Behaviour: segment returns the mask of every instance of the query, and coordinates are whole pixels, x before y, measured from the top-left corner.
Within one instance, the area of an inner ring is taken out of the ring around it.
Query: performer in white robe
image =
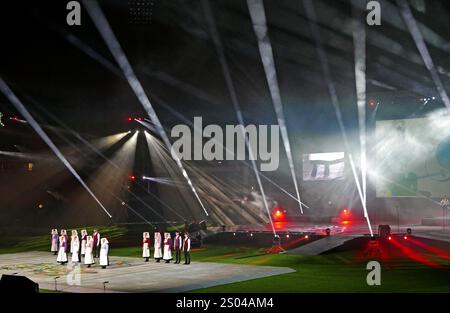
[[[93,253],[94,241],[92,236],[87,236],[87,240],[85,252],[84,264],[87,265],[89,266],[87,267],[91,267],[91,265],[95,263],[94,256],[93,258]]]
[[[81,256],[83,256],[84,258],[86,246],[87,240],[87,232],[84,228],[82,231],[81,229]]]
[[[108,252],[109,250],[109,243],[107,239],[103,237],[104,238],[101,238],[100,257],[100,264],[104,270],[105,269],[109,264]]]
[[[163,258],[165,261],[165,263],[170,263],[170,262],[172,259],[172,252],[171,254],[172,246],[172,241],[170,233],[165,233],[164,236],[165,237],[164,242],[164,249]]]
[[[156,262],[160,262],[160,261],[162,258],[162,251],[161,246],[162,242],[161,237],[161,233],[157,232],[155,232],[154,235],[154,257],[156,261]]]
[[[143,235],[143,246],[142,244],[143,250],[143,257],[145,260],[145,262],[148,262],[150,257],[150,236],[149,232],[144,232]]]
[[[69,239],[67,233],[68,232],[64,229],[61,229],[60,234],[65,237],[66,246],[65,247],[65,251],[67,254],[69,247],[68,248],[69,243]]]
[[[51,234],[51,253],[52,251],[54,255],[57,255],[58,251],[59,238],[57,229],[52,229]]]
[[[72,258],[71,257],[72,263],[76,263],[80,262],[80,254],[79,256],[80,248],[80,243],[77,231],[76,230],[72,230],[71,242],[71,246]]]
[[[63,265],[67,263],[68,261],[67,257],[66,248],[67,242],[64,236],[63,235],[59,237],[59,250],[57,258],[57,262]]]

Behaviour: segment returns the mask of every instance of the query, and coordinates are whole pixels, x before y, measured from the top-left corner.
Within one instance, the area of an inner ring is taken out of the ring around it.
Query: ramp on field
[[[307,255],[318,255],[332,249],[342,245],[347,241],[351,240],[355,238],[360,237],[360,235],[331,235],[333,236],[328,236],[314,241],[310,243],[287,251],[288,254]]]

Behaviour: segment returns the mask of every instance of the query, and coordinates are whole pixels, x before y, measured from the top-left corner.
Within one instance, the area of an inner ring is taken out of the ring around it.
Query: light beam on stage
[[[166,146],[171,150],[171,144],[167,135],[154,109],[141,84],[135,74],[117,39],[112,30],[97,1],[92,1],[84,0],[83,2],[85,7],[93,22],[96,26],[112,54],[121,68],[131,87],[152,121]],[[207,217],[209,215],[194,186],[179,157],[174,154],[173,156],[179,168]]]
[[[352,32],[354,45],[355,71],[355,78],[357,97],[358,118],[360,141],[360,163],[362,187],[362,197],[364,214],[372,237],[373,235],[371,225],[367,210],[367,200],[366,196],[367,182],[366,136],[366,38],[365,25],[358,21],[358,17],[354,14],[353,28]]]
[[[81,178],[74,168],[72,166],[48,136],[43,130],[21,102],[12,91],[2,78],[0,76],[0,89],[4,94],[27,121],[38,134],[56,155],[72,174],[80,183],[92,197],[107,215],[112,219],[112,216],[103,205],[91,190]]]
[[[264,68],[269,89],[276,114],[282,137],[295,189],[300,210],[303,215],[303,210],[299,191],[289,139],[288,132],[283,109],[274,61],[272,49],[269,37],[263,1],[261,0],[247,0],[247,3],[255,33],[258,40],[259,51]]]
[[[149,153],[151,157],[155,156],[157,158],[157,162],[158,166],[163,166],[168,174],[172,177],[176,173],[171,167],[168,161],[173,160],[170,155],[170,152],[168,151],[166,146],[148,132],[144,131]],[[165,203],[161,201],[160,197],[157,197],[158,201],[162,204],[173,213],[184,220],[185,218],[173,208]],[[146,127],[146,124],[142,123],[142,125]],[[182,197],[184,195],[181,193]],[[176,186],[177,188],[180,186]]]
[[[124,206],[128,209],[130,210],[134,213],[144,221],[151,226],[154,227],[154,225],[139,213],[135,210],[127,203],[125,201],[114,194],[112,195]]]
[[[224,52],[222,44],[214,18],[212,10],[209,4],[209,0],[203,0],[202,3],[213,41],[218,55],[222,70],[226,83],[228,91],[236,113],[238,122],[242,127],[240,128],[242,132],[243,138],[245,138],[245,143],[249,153],[249,157],[258,185],[260,191],[263,198],[263,202],[269,218],[273,233],[276,234],[266,197],[257,166],[255,161],[254,152],[249,143],[249,140],[245,133],[245,124],[243,115],[237,96],[235,88]]]
[[[117,149],[109,159],[96,169],[95,173],[91,173],[87,181],[88,185],[105,204],[111,209],[117,210],[118,211],[113,211],[116,221],[125,219],[126,213],[121,205],[118,209],[115,205],[117,201],[111,196],[114,195],[121,197],[125,194],[127,189],[124,188],[125,182],[125,178],[130,171],[134,168],[136,146],[138,134],[136,133],[129,136],[123,144]],[[84,198],[78,198],[74,201],[76,206],[82,207],[85,202]]]
[[[99,53],[76,37],[57,30],[59,32],[63,34],[64,38],[78,48],[88,56],[97,61],[107,69],[109,70],[120,77],[125,79],[119,69],[115,65],[111,63],[104,57]],[[186,117],[176,110],[169,105],[158,96],[154,93],[152,93],[152,98],[161,106],[174,116],[178,118],[188,125],[193,126],[193,123],[186,118]],[[260,173],[260,176],[273,185],[279,189],[284,193],[293,199],[298,202],[299,200],[293,195],[285,189],[268,177],[262,173]],[[205,98],[203,94],[200,95],[198,94],[199,90],[195,89],[195,94],[197,96],[209,101],[213,100],[209,97]],[[177,84],[179,88],[190,92],[194,91],[192,88],[186,89]],[[214,142],[220,147],[223,147],[221,143],[214,138],[213,137]],[[303,207],[311,208],[303,202],[299,201]],[[235,153],[226,147],[225,148],[228,153],[234,154]],[[246,161],[242,161],[246,166],[251,167]],[[133,117],[129,117],[128,120],[129,122],[133,121]],[[164,74],[154,74],[158,77]],[[145,73],[151,76],[153,75],[153,73]],[[156,129],[149,129],[156,132]],[[197,131],[195,128],[194,130],[196,133]]]
[[[143,176],[142,179],[145,180],[150,181],[161,184],[170,185],[174,186],[182,184],[183,183],[179,182],[173,180],[169,178],[159,177],[153,177]]]
[[[367,215],[364,186],[362,189],[356,168],[350,151],[350,146],[340,107],[340,105],[335,85],[332,79],[328,60],[322,41],[319,29],[317,25],[317,18],[313,3],[311,0],[303,0],[304,7],[308,17],[311,31],[315,41],[317,51],[321,65],[323,74],[326,82],[328,91],[336,116],[341,134],[343,138],[345,148],[349,155],[350,164],[353,176],[363,208],[365,217],[368,223],[369,230],[372,236],[373,234],[371,225]]]
[[[395,0],[398,6],[401,14],[406,25],[422,57],[424,63],[429,72],[432,79],[446,107],[450,110],[450,100],[436,68],[429,52],[422,34],[412,13],[408,3],[406,0]]]

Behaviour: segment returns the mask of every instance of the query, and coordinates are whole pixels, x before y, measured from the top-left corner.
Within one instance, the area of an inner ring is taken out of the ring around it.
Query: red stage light
[[[136,180],[136,176],[132,175],[131,176],[130,174],[129,179],[133,181]]]
[[[390,236],[389,235],[388,240],[391,240],[393,238]]]
[[[406,241],[408,237],[406,236],[404,236],[404,238]]]
[[[350,213],[349,209],[345,208],[341,211],[341,216],[344,217],[346,217],[350,215]]]
[[[341,224],[345,225],[349,225],[350,223],[350,221],[346,220],[342,221],[341,220]]]
[[[307,235],[305,235],[304,238],[307,239],[310,237]]]
[[[127,120],[129,122],[131,122],[133,120],[132,117],[128,117]]]
[[[284,213],[280,208],[276,208],[273,212],[273,216],[276,221],[279,221],[284,219]]]
[[[371,99],[368,101],[368,105],[371,109],[372,108],[376,107],[377,103],[377,101],[373,99]]]

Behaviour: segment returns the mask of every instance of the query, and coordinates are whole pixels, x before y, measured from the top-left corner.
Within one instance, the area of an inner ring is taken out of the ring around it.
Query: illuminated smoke
[[[396,0],[398,6],[401,14],[418,49],[422,57],[424,63],[426,67],[430,73],[432,79],[446,107],[450,109],[450,100],[446,92],[443,84],[440,78],[437,70],[434,64],[425,42],[422,34],[412,13],[406,0]]]
[[[241,127],[242,135],[245,139],[246,146],[249,152],[249,156],[255,176],[256,177],[259,189],[263,198],[264,206],[267,212],[274,235],[276,235],[276,233],[268,205],[265,193],[257,167],[253,153],[253,150],[250,146],[248,136],[245,135],[245,124],[243,116],[237,96],[233,81],[232,80],[228,65],[225,55],[223,51],[223,47],[218,33],[212,11],[208,0],[203,0],[202,2],[208,24],[211,31],[211,35],[218,55],[224,77],[226,81],[228,91],[236,113],[239,124],[244,127]]]
[[[310,27],[315,41],[320,63],[327,87],[336,116],[346,150],[350,152],[350,146],[340,107],[339,101],[334,83],[332,79],[327,56],[325,52],[317,23],[317,19],[312,0],[303,0],[305,10],[310,21]],[[365,174],[362,174],[363,178],[363,186],[361,186],[353,159],[352,155],[349,153],[349,159],[352,172],[361,202],[371,235],[373,235],[371,225],[368,216],[366,208],[365,190],[366,186]],[[362,117],[359,113],[360,131],[360,138],[364,135],[364,152],[365,150],[365,99],[363,104],[364,116],[364,120],[360,121]],[[364,100],[365,98],[365,74],[363,80],[363,82],[357,78],[362,75],[359,71],[356,76],[357,80],[357,89],[362,84],[364,84]],[[363,163],[365,164],[365,152],[361,158],[361,171],[365,173],[365,166],[363,168]],[[360,107],[361,103],[358,96],[358,114],[361,109]],[[364,134],[362,134],[361,124],[363,124],[364,130]],[[363,151],[363,147],[361,144],[361,151]],[[355,71],[357,66],[355,63]]]
[[[247,3],[252,21],[253,27],[257,38],[261,58],[264,68],[269,89],[279,125],[283,142],[291,173],[301,213],[303,212],[300,195],[297,182],[292,154],[282,103],[277,78],[272,49],[268,34],[263,2],[262,0],[247,0]]]
[[[171,144],[167,135],[154,109],[141,84],[135,74],[130,64],[119,43],[112,30],[97,1],[92,1],[84,0],[83,2],[86,9],[92,20],[108,47],[111,53],[114,57],[119,65],[130,86],[146,111],[157,130],[165,145],[171,150]],[[172,155],[187,182],[207,217],[209,215],[186,171],[178,156]]]
[[[366,38],[365,25],[354,19],[353,30],[354,53],[355,63],[355,78],[357,97],[358,118],[360,141],[360,163],[362,186],[362,204],[364,212],[364,217],[366,218],[372,237],[373,234],[367,210],[367,201],[366,197],[367,181],[367,170],[366,147]]]
[[[28,111],[22,103],[16,96],[0,76],[0,89],[4,94],[27,121],[43,140],[57,156],[72,174],[80,183],[99,205],[108,216],[112,218],[111,214],[107,210],[90,189],[81,178],[79,175],[56,146]]]

